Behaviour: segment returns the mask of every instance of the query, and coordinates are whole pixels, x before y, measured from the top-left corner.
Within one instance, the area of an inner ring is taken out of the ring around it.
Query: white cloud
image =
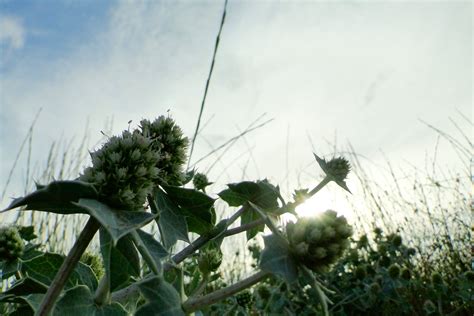
[[[12,50],[21,49],[24,45],[26,33],[24,26],[22,22],[18,17],[6,15],[0,15],[0,45],[4,46],[8,51]]]

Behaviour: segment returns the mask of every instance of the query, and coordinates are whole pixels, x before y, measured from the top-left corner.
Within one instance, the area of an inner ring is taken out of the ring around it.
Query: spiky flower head
[[[249,290],[245,290],[240,293],[236,295],[236,301],[238,305],[244,308],[246,308],[250,306],[252,302],[252,295]]]
[[[389,237],[391,238],[389,238],[393,246],[395,246],[397,248],[401,246],[402,242],[402,238],[401,236],[397,234],[394,234]]]
[[[223,255],[220,249],[216,247],[203,248],[199,253],[198,262],[198,266],[201,273],[206,274],[216,271],[222,263]]]
[[[98,150],[91,153],[92,162],[92,166],[85,169],[79,180],[91,183],[94,185],[99,193],[99,199],[113,207],[130,210],[137,210],[142,208],[148,194],[152,192],[154,182],[158,179],[159,169],[156,167],[160,157],[160,152],[151,146],[151,142],[149,138],[145,137],[136,131],[132,133],[128,131],[124,131],[121,136],[116,136],[112,137]]]
[[[208,179],[206,175],[202,173],[196,173],[193,178],[193,184],[195,189],[198,190],[202,190],[204,191],[207,186],[211,184],[212,184]]]
[[[16,259],[23,255],[24,249],[24,243],[18,230],[15,226],[10,226],[6,227],[0,227],[0,261],[11,261]]]
[[[381,292],[381,289],[382,291],[380,284],[378,282],[374,282],[370,284],[369,289],[370,293],[374,295],[376,295]]]
[[[100,256],[88,251],[84,252],[79,261],[89,266],[92,270],[98,279],[102,278],[105,272],[104,270],[102,261]]]
[[[319,165],[323,170],[325,172],[326,176],[330,178],[330,180],[334,181],[340,186],[349,192],[350,192],[345,181],[350,171],[351,167],[348,161],[343,157],[337,157],[330,159],[332,160],[327,161],[314,154],[315,157]]]
[[[405,280],[410,280],[412,275],[411,276],[411,272],[410,269],[406,268],[403,268],[400,273],[401,277]]]
[[[399,268],[398,264],[393,264],[389,266],[388,271],[389,276],[393,279],[395,279],[399,277],[400,275],[400,266]]]
[[[349,238],[352,234],[352,228],[347,222],[345,216],[338,216],[335,211],[329,210],[318,216],[301,218],[295,223],[288,223],[286,227],[286,232],[290,246],[290,250],[296,260],[302,263],[312,270],[318,272],[326,271],[332,263],[342,256],[343,252],[349,247]]]
[[[160,158],[156,166],[159,170],[159,176],[156,184],[181,185],[184,180],[183,166],[187,159],[186,153],[189,142],[187,137],[183,136],[183,133],[181,129],[171,117],[160,116],[152,122],[145,119],[140,122],[140,129],[143,136],[151,139],[151,147],[156,151],[160,151]]]
[[[441,275],[439,274],[441,273],[435,272],[431,275],[431,280],[432,284],[437,285],[441,284],[443,283],[443,279]]]

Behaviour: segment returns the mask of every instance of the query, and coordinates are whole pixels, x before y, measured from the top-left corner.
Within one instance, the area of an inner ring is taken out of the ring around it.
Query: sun
[[[352,213],[350,210],[350,206],[343,192],[339,192],[339,190],[330,190],[327,188],[325,188],[320,191],[314,196],[310,198],[296,208],[296,213],[302,217],[306,217],[315,216],[329,209],[335,210],[339,215],[343,215],[347,218],[351,217]]]

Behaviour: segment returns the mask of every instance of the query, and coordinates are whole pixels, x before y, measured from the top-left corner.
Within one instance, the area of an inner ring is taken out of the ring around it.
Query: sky
[[[408,163],[421,165],[436,146],[437,136],[422,120],[452,134],[458,133],[450,118],[454,119],[466,131],[462,115],[472,120],[472,1],[244,1],[230,0],[209,91],[202,118],[203,128],[197,140],[192,162],[198,159],[244,130],[255,121],[257,125],[271,119],[269,123],[237,141],[213,167],[217,156],[212,156],[196,165],[199,171],[209,171],[209,178],[222,186],[226,183],[267,178],[280,185],[286,197],[295,188],[316,185],[322,173],[315,163],[312,152],[330,157],[333,142],[346,149],[349,142],[357,153],[376,164],[388,159],[397,166]],[[137,124],[141,119],[170,114],[191,138],[194,132],[223,8],[223,1],[70,1],[20,1],[0,0],[0,190],[4,187],[20,146],[39,110],[31,144],[31,162],[35,162],[38,170],[45,165],[51,143],[59,140],[80,139],[86,129],[90,136],[89,149],[101,138],[106,122],[113,120],[112,135]],[[28,155],[23,151],[0,206],[5,207],[11,198],[23,194]],[[453,169],[460,168],[458,159],[446,142],[441,144],[437,159],[441,164]],[[334,193],[324,192],[318,206],[332,208]]]

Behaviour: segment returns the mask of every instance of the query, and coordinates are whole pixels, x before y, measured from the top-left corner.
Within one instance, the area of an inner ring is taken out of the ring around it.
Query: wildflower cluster
[[[134,132],[124,131],[121,136],[114,136],[98,150],[91,153],[92,163],[92,167],[86,168],[79,179],[93,184],[99,193],[100,198],[113,207],[122,208],[129,210],[137,210],[143,207],[146,197],[152,190],[154,181],[158,178],[159,171],[156,166],[160,158],[160,152],[153,150],[151,145],[152,141],[148,138],[135,131]]]
[[[106,203],[114,207],[132,210],[140,209],[145,202],[147,195],[151,193],[154,186],[160,184],[180,184],[183,177],[182,166],[186,158],[187,138],[183,137],[181,129],[175,123],[173,119],[161,116],[152,123],[147,120],[142,120],[140,128],[132,132],[124,131],[121,136],[113,136],[98,150],[91,154],[92,166],[85,169],[79,180],[93,184],[99,193],[100,198]]]
[[[184,179],[183,166],[187,158],[186,152],[189,142],[187,137],[183,136],[183,133],[180,127],[176,125],[175,121],[171,117],[160,116],[152,122],[145,119],[140,122],[140,126],[141,134],[152,141],[151,146],[154,151],[160,152],[160,156],[156,166],[159,170],[159,174],[157,184],[180,185],[183,183]]]
[[[5,227],[0,228],[0,261],[11,261],[16,259],[22,255],[24,251],[24,243],[19,232],[17,228],[13,226]]]
[[[318,272],[327,270],[330,264],[334,263],[343,253],[349,246],[349,238],[352,234],[352,229],[343,215],[338,217],[336,211],[328,210],[319,216],[312,218],[301,218],[295,223],[289,223],[286,228],[291,251],[294,257],[312,270]]]
[[[206,175],[202,173],[196,173],[193,178],[193,185],[196,190],[202,190],[204,191],[207,186],[211,184],[212,184],[208,179]]]

